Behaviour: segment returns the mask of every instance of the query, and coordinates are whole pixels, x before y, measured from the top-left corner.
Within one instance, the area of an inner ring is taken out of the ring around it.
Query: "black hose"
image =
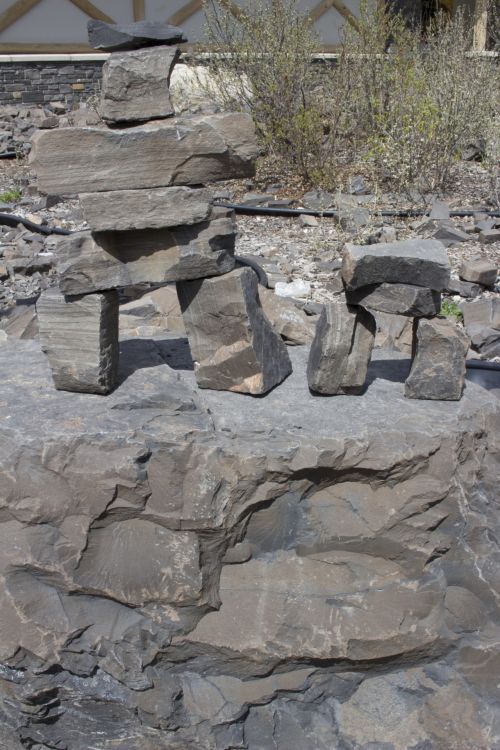
[[[6,151],[0,153],[0,159],[14,159],[18,156],[17,155],[16,151]]]
[[[322,217],[330,217],[334,218],[339,216],[339,211],[335,209],[322,210],[291,208],[287,207],[273,207],[251,206],[221,202],[215,202],[217,206],[233,210],[237,213],[245,215],[293,216],[308,215]],[[373,211],[374,214],[385,217],[404,218],[426,216],[428,213],[428,209],[396,209],[390,210]],[[490,217],[496,218],[500,217],[500,210],[486,211],[479,211],[476,209],[461,209],[459,210],[450,211],[450,217],[466,217],[478,213],[483,213]]]
[[[11,214],[0,213],[0,224],[12,227],[16,227],[21,224],[33,232],[45,235],[50,235],[54,234],[63,235],[68,235],[72,233],[68,230],[46,226],[37,224],[23,217]]]

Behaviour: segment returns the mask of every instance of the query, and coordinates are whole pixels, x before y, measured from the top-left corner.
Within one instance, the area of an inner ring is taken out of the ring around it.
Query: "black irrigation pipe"
[[[17,156],[17,152],[15,151],[6,151],[0,153],[0,159],[15,159]]]
[[[10,214],[0,213],[0,224],[15,227],[21,224],[32,231],[46,235],[56,234],[66,236],[72,233],[70,230],[61,229],[47,226],[39,225],[22,217]],[[295,209],[267,209],[255,207],[241,206],[230,204],[217,204],[234,210],[243,209],[241,213],[277,212],[287,211],[286,215],[299,215],[305,213],[312,215],[337,215],[337,212],[315,212],[307,210]],[[500,363],[491,362],[487,362],[480,360],[467,360],[466,367],[470,369],[475,369],[495,371],[500,371]],[[265,285],[266,281],[265,274],[256,262],[236,256],[235,257],[236,262],[250,267],[257,273],[260,283]],[[470,213],[464,212],[451,212],[451,214],[470,215]],[[500,212],[489,212],[489,215],[500,216]],[[423,211],[414,215],[424,215]],[[394,213],[390,215],[400,215],[402,214]],[[387,215],[387,213],[382,213],[382,215]]]
[[[332,209],[323,210],[293,208],[285,207],[274,207],[252,206],[222,202],[217,201],[214,205],[233,210],[237,213],[245,215],[293,216],[310,215],[320,217],[338,217],[340,211]],[[376,215],[386,217],[415,217],[426,216],[428,213],[428,209],[402,209],[400,210],[388,210],[372,211]],[[483,213],[491,217],[500,218],[500,210],[459,209],[450,211],[450,217],[465,217],[470,216],[476,213]],[[366,206],[360,204],[359,208],[365,208]]]

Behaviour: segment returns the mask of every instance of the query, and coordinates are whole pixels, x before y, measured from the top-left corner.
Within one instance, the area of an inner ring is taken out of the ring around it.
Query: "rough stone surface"
[[[30,162],[37,175],[39,192],[62,195],[69,194],[160,187],[175,185],[198,185],[207,181],[252,176],[254,172],[254,161],[259,152],[251,117],[243,113],[222,113],[213,115],[179,118],[151,122],[138,127],[109,129],[100,127],[66,128],[38,131],[33,135]]]
[[[478,324],[485,325],[500,331],[500,299],[481,299],[473,302],[463,303],[461,308],[464,318],[464,323],[467,329],[471,324]]]
[[[411,356],[413,345],[413,320],[407,316],[403,316],[375,311],[370,311],[374,316],[376,323],[375,347],[401,352]]]
[[[470,260],[464,262],[461,266],[459,274],[462,280],[480,284],[486,287],[491,287],[495,284],[498,272],[498,266],[487,260]]]
[[[325,395],[354,394],[362,392],[365,386],[366,376],[374,344],[376,327],[374,317],[363,309],[340,304],[325,305],[318,321],[315,335],[310,352],[307,373],[309,388],[314,392]]]
[[[177,287],[184,321],[193,357],[197,382],[200,387],[256,395],[265,393],[274,387],[291,373],[291,364],[284,344],[267,319],[259,302],[256,272],[249,268],[242,268],[217,279],[178,283]]]
[[[410,374],[405,384],[405,394],[408,398],[450,400],[459,400],[462,395],[465,379],[465,358],[471,341],[464,331],[448,319],[436,318],[430,320],[422,319],[415,323],[415,353]]]
[[[112,54],[103,67],[103,72],[99,114],[105,121],[113,123],[126,122],[136,122],[170,117],[175,113],[171,102],[169,88],[171,72],[179,56],[179,52],[176,48],[166,47],[155,47],[147,49]]]
[[[446,250],[443,244],[437,240],[410,239],[392,243],[378,243],[374,245],[361,245],[347,244],[344,251],[342,267],[342,276],[348,290],[385,282],[392,283],[417,285],[439,291],[447,288],[450,275],[450,266]]]
[[[294,345],[311,344],[314,337],[315,331],[316,316],[309,316],[296,306],[292,300],[278,296],[273,291],[259,287],[259,297],[264,313],[272,324],[273,328],[277,331],[287,344]]]
[[[212,200],[210,190],[185,187],[171,187],[146,190],[125,190],[96,193],[85,193],[80,195],[80,202],[86,220],[93,231],[123,231],[139,229],[156,229],[198,223],[207,219],[210,213]]]
[[[499,673],[499,401],[480,386],[469,382],[461,402],[410,401],[403,397],[408,360],[375,359],[369,368],[367,393],[357,398],[322,399],[309,394],[305,375],[307,351],[292,348],[294,374],[264,399],[246,399],[234,393],[194,392],[195,380],[187,361],[172,356],[182,341],[133,339],[122,342],[120,386],[108,397],[54,391],[46,359],[34,341],[0,343],[0,483],[1,489],[0,544],[0,746],[13,750],[30,747],[76,750],[319,750],[493,750],[500,744]]]
[[[89,43],[95,49],[112,52],[120,50],[134,50],[139,48],[160,45],[170,45],[182,43],[188,41],[181,28],[165,24],[148,21],[141,21],[124,25],[111,24],[98,20],[90,20],[87,25]]]
[[[156,283],[199,278],[226,273],[234,268],[234,226],[232,212],[225,209],[214,209],[210,220],[195,225],[164,229],[151,229],[96,233],[80,232],[63,239],[58,244],[58,268],[60,276],[60,288],[66,294],[72,295],[128,286],[145,282]]]
[[[41,294],[37,304],[37,312],[41,344],[48,358],[52,371],[54,383],[57,389],[100,394],[106,394],[115,387],[118,369],[118,295],[115,291],[78,297],[66,298],[57,290],[51,289]]]
[[[407,284],[397,284],[383,283],[369,287],[363,287],[346,293],[346,299],[349,305],[356,305],[386,313],[416,317],[437,315],[441,308],[441,293],[424,287]]]

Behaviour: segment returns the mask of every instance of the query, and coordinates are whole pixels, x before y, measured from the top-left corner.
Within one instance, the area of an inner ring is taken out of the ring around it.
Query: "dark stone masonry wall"
[[[0,104],[42,104],[54,101],[63,101],[70,107],[96,93],[99,88],[103,63],[102,61],[83,62],[8,62],[0,63]]]

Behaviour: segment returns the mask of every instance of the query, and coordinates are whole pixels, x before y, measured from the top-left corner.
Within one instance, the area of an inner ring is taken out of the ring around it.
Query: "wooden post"
[[[474,25],[473,46],[474,50],[479,52],[486,50],[487,40],[488,12],[488,0],[475,0],[474,17]]]
[[[145,19],[145,0],[133,0],[133,7],[134,21],[140,21]]]
[[[312,23],[314,23],[331,8],[333,8],[349,22],[355,29],[359,30],[359,25],[355,16],[345,4],[339,0],[323,0],[312,8],[308,15]]]
[[[17,0],[2,13],[0,15],[0,32],[4,31],[23,16],[30,10],[40,2],[40,0]]]
[[[70,0],[70,2],[81,10],[92,19],[99,20],[109,23],[115,23],[113,19],[94,5],[90,0]]]

